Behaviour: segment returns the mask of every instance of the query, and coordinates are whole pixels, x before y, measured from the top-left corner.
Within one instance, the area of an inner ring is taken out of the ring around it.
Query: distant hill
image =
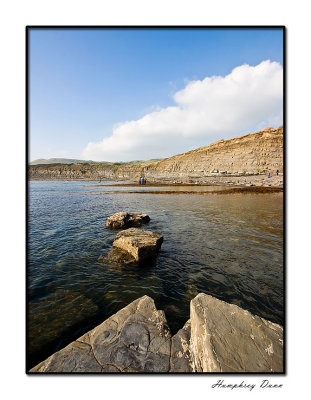
[[[148,164],[158,162],[164,160],[163,158],[157,158],[159,159],[142,160],[135,160],[127,162],[119,162],[116,164],[127,165],[133,165],[144,164]]]
[[[52,158],[48,159],[38,159],[30,162],[29,165],[38,165],[57,164],[111,164],[113,163],[103,161],[81,160],[77,159],[55,158]],[[154,162],[160,161],[163,159],[152,159],[147,161],[141,160],[137,160],[126,162],[117,162],[114,164],[125,165],[132,165],[149,163]]]
[[[85,164],[83,163],[92,164],[104,164],[107,162],[98,162],[90,160],[69,159],[63,158],[51,158],[49,159],[38,159],[33,161],[29,163],[29,165],[56,164]]]

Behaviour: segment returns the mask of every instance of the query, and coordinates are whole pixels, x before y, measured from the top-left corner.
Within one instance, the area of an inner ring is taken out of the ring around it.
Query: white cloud
[[[83,152],[83,156],[88,159],[113,161],[120,160],[146,159],[170,156],[193,148],[208,144],[219,139],[232,137],[260,129],[269,126],[277,126],[282,125],[283,121],[282,109],[283,105],[283,68],[279,63],[266,60],[256,66],[242,65],[233,69],[229,75],[207,77],[202,80],[191,81],[181,90],[175,93],[173,97],[176,105],[154,111],[137,120],[123,122],[114,126],[112,135],[97,143],[89,143]]]

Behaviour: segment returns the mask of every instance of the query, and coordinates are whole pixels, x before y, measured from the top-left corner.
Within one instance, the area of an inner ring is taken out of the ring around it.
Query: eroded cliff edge
[[[281,175],[283,171],[283,127],[278,128],[269,128],[232,139],[219,141],[208,146],[171,157],[158,162],[129,165],[121,165],[116,163],[98,164],[65,164],[33,165],[29,166],[29,179],[55,179],[60,180],[64,179],[93,180],[137,180],[139,176],[144,175],[148,181],[186,181],[190,178],[199,180],[207,177],[222,176],[240,176],[275,174],[277,169]]]
[[[265,373],[283,372],[283,327],[254,315],[238,306],[224,302],[206,294],[200,293],[190,303],[190,319],[180,331],[172,337],[163,311],[157,310],[153,300],[147,296],[139,298],[81,337],[30,370],[31,373],[43,372],[92,373],[113,372],[155,373],[198,372],[234,372],[238,373],[253,372]]]

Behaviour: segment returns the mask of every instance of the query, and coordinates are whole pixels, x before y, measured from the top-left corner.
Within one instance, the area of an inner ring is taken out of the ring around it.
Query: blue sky
[[[269,124],[279,124],[282,118],[281,114],[280,71],[283,61],[282,29],[104,29],[31,29],[29,38],[30,143],[30,159],[57,157],[91,159],[115,161],[169,156],[225,138],[243,134]],[[242,85],[236,89],[225,80],[203,80],[215,76],[224,77],[230,75],[233,69],[245,64],[254,67],[267,60],[271,60],[256,70],[242,69],[237,71],[233,80]],[[248,93],[250,82],[258,81],[257,87]],[[263,99],[260,104],[255,103],[247,106],[257,98]],[[236,99],[244,99],[239,108]],[[217,104],[217,109],[213,110],[213,104]],[[191,123],[191,128],[183,129]],[[194,89],[193,81],[198,83]]]

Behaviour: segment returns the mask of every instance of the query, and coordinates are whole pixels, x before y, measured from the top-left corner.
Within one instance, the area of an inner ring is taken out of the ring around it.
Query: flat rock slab
[[[200,372],[236,372],[240,373],[249,372],[283,372],[283,328],[279,325],[253,315],[249,312],[235,305],[224,302],[206,294],[200,293],[191,302],[190,308],[191,330],[191,351],[193,356],[195,371]]]
[[[111,229],[124,229],[134,227],[139,227],[149,222],[150,221],[150,217],[146,214],[142,213],[130,212],[119,212],[107,218],[106,226]]]
[[[141,262],[150,259],[155,258],[162,244],[163,240],[163,236],[159,234],[149,231],[142,230],[135,228],[129,228],[118,233],[113,243],[113,247],[125,251],[131,255],[136,262]]]
[[[154,302],[149,296],[144,296],[131,303],[98,326],[36,366],[29,372],[169,372],[170,363],[171,335],[163,311],[157,311]]]

